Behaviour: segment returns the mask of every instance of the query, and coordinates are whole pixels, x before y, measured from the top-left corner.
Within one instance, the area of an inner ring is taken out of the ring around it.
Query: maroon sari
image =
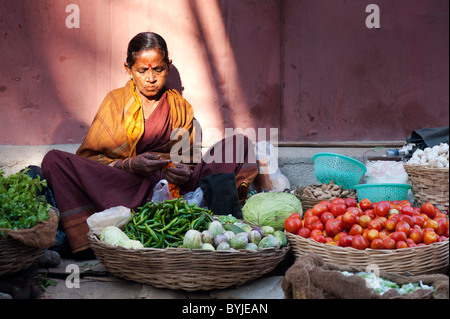
[[[151,199],[153,188],[159,180],[164,179],[164,175],[162,171],[156,172],[151,178],[131,174],[122,170],[74,154],[52,149],[44,158],[42,164],[44,175],[54,193],[58,210],[60,211],[62,225],[67,236],[72,252],[80,252],[90,247],[87,235],[89,230],[86,219],[94,213],[116,206],[124,206],[133,209],[143,205]],[[149,151],[154,152],[160,152],[162,147],[170,138],[171,128],[169,124],[170,109],[165,94],[159,104],[145,124],[145,132],[139,141],[136,148],[137,154]],[[251,183],[258,172],[256,163],[247,163],[248,152],[253,150],[244,142],[245,161],[241,163],[208,163],[202,162],[196,165],[188,182],[181,187],[181,192],[185,193],[197,189],[200,178],[211,174],[222,173],[232,173],[236,174],[237,187],[241,186],[241,181],[248,177]],[[226,143],[233,143],[235,150],[238,146],[234,138],[230,138],[220,145],[223,150],[222,154],[225,156]]]

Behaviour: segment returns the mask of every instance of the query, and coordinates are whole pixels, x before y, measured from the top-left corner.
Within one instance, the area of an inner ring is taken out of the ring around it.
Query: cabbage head
[[[126,234],[119,228],[115,226],[106,226],[101,233],[100,238],[103,241],[114,246],[119,246],[123,245],[123,243],[129,240],[130,240]]]
[[[243,219],[248,223],[257,226],[271,226],[276,230],[283,230],[285,219],[295,212],[296,212],[303,216],[302,205],[299,199],[293,194],[281,192],[269,192],[265,193],[259,193],[250,197],[246,202],[243,208],[242,207]]]

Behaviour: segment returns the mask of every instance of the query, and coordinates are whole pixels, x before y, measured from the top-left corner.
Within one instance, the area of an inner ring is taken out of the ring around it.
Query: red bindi
[[[152,66],[149,62],[148,67],[151,68],[152,68]]]

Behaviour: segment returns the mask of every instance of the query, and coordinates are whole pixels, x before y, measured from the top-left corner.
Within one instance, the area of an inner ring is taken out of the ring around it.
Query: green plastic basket
[[[384,201],[407,200],[408,192],[412,187],[408,184],[384,183],[380,183],[378,184],[365,184],[355,185],[354,189],[357,191],[357,195],[359,201],[365,198],[369,199],[372,203]]]
[[[314,174],[317,180],[322,183],[328,183],[333,180],[335,184],[341,185],[346,189],[351,189],[360,182],[361,179],[368,169],[359,161],[348,156],[332,153],[317,153],[312,158],[314,162]]]

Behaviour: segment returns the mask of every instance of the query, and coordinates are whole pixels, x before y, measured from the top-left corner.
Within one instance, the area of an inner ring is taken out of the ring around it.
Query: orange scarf
[[[102,163],[107,164],[119,159],[123,159],[136,156],[136,145],[144,133],[144,118],[141,100],[138,95],[135,88],[134,84],[130,79],[125,87],[111,91],[105,98],[100,107],[91,125],[83,142],[77,151],[76,154]],[[194,135],[193,120],[194,116],[192,106],[175,90],[171,89],[167,89],[167,97],[170,109],[170,124],[172,129],[183,128],[188,132],[192,148]],[[174,140],[170,140],[163,147],[164,153],[169,154],[171,147],[178,141]]]

